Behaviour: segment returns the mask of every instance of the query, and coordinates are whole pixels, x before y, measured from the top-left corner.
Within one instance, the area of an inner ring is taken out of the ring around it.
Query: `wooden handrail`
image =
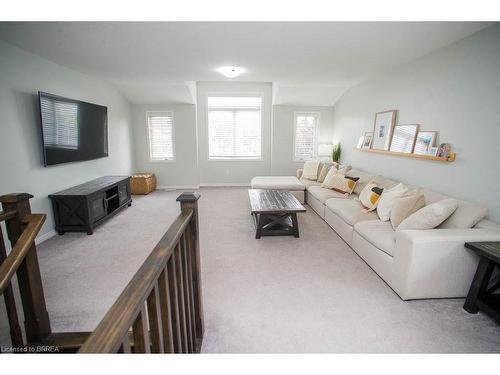
[[[0,294],[2,294],[10,283],[12,278],[25,258],[32,246],[36,237],[40,230],[45,220],[46,216],[45,214],[28,214],[23,217],[22,221],[27,224],[26,228],[24,230],[4,262],[0,266]]]
[[[118,352],[128,338],[128,333],[131,326],[135,330],[137,325],[145,325],[144,306],[150,295],[154,293],[159,277],[166,268],[168,262],[183,236],[186,232],[193,217],[193,211],[182,211],[128,284],[94,331],[80,349],[78,353],[107,353]],[[142,337],[141,343],[135,343],[146,351],[147,341]]]

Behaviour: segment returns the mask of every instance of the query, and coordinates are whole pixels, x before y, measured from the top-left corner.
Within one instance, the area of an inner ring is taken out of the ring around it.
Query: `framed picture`
[[[373,134],[372,149],[385,150],[389,150],[391,142],[393,130],[396,120],[397,110],[391,110],[390,111],[378,112],[375,116],[374,129]]]
[[[371,148],[373,137],[373,132],[366,132],[364,136],[363,137],[363,141],[362,148]]]
[[[419,131],[417,134],[416,141],[414,149],[414,154],[428,154],[428,151],[435,146],[436,141],[437,137],[437,131]]]
[[[364,135],[362,136],[360,136],[358,141],[357,146],[358,150],[360,148],[362,148],[364,141]]]
[[[450,156],[451,149],[451,145],[448,143],[441,143],[438,149],[437,155],[436,156],[440,157],[444,157],[446,158]]]
[[[392,139],[390,149],[390,151],[395,152],[408,153],[412,153],[415,145],[415,142],[419,127],[419,125],[415,124],[409,125],[397,125],[394,127]]]
[[[436,156],[437,156],[439,147],[430,147],[425,154],[427,155]]]

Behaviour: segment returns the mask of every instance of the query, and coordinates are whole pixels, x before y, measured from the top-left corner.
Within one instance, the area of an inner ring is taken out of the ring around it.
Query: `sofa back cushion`
[[[458,200],[458,206],[454,213],[439,226],[439,228],[446,229],[466,229],[474,227],[478,223],[487,216],[488,212],[488,208],[480,205],[464,201]]]
[[[372,180],[372,182],[376,184],[380,187],[386,189],[390,189],[394,187],[399,184],[399,181],[393,180],[380,175],[376,175]]]

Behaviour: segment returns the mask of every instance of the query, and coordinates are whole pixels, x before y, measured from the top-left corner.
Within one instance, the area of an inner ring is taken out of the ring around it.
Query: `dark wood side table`
[[[496,321],[500,323],[500,294],[493,294],[500,286],[500,277],[496,277],[492,281],[491,277],[495,268],[500,268],[500,242],[472,242],[465,243],[465,247],[470,249],[480,256],[480,260],[463,308],[470,313],[476,313],[480,310],[493,317]]]

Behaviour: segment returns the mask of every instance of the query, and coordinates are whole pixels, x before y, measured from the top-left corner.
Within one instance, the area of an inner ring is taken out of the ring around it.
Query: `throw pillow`
[[[396,230],[413,229],[432,229],[437,227],[453,213],[457,209],[458,203],[456,199],[444,199],[427,206],[417,211],[402,221]]]
[[[325,180],[326,176],[331,168],[335,168],[333,165],[329,164],[323,164],[323,165],[320,172],[318,177],[317,182],[322,182]]]
[[[400,183],[395,186],[389,189],[384,189],[377,206],[377,213],[381,221],[390,221],[390,214],[393,206],[397,198],[401,197],[408,192],[408,188],[401,183]]]
[[[320,162],[318,161],[306,161],[304,165],[302,177],[303,178],[310,180],[316,181],[318,177],[318,171]]]
[[[425,206],[425,198],[423,193],[416,193],[418,194],[407,195],[396,199],[395,203],[391,211],[390,216],[391,225],[395,230],[401,223],[401,222],[411,215]]]
[[[369,212],[375,210],[380,197],[382,195],[383,189],[372,183],[368,183],[363,189],[359,195],[359,199],[364,208]]]
[[[354,177],[350,177],[340,174],[339,172],[332,168],[328,173],[324,181],[321,186],[322,187],[334,190],[348,195],[351,194],[356,184],[356,182],[359,178]]]

